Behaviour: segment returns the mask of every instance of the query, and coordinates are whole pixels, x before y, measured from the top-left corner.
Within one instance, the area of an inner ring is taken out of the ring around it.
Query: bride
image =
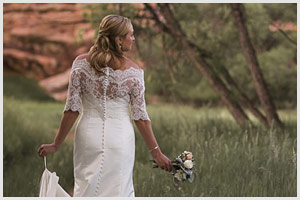
[[[69,82],[68,93],[63,115],[59,129],[52,144],[41,144],[38,150],[38,154],[42,157],[57,151],[63,142],[80,113],[81,115],[76,127],[74,142],[74,177],[75,181],[74,192],[74,197],[89,196],[123,196],[127,197],[134,196],[134,192],[132,176],[135,154],[135,140],[132,120],[134,121],[144,140],[153,158],[161,169],[171,172],[172,166],[171,161],[161,152],[152,130],[150,118],[147,113],[144,95],[145,90],[144,81],[144,71],[136,64],[124,56],[123,52],[130,51],[135,40],[133,33],[134,31],[130,19],[117,15],[108,15],[102,19],[99,28],[99,32],[96,41],[88,53],[78,56],[73,62]]]

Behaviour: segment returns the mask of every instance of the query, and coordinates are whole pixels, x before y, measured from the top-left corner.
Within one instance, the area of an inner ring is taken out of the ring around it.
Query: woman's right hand
[[[154,159],[157,165],[162,169],[170,172],[171,171],[173,166],[170,159],[161,152],[159,148],[157,149],[156,149],[151,152],[152,156]]]
[[[38,149],[38,153],[40,157],[42,157],[46,156],[50,153],[53,153],[57,151],[58,147],[52,143],[53,144],[42,144]]]

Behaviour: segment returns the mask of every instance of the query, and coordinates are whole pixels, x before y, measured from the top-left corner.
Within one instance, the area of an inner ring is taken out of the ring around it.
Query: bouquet
[[[195,164],[192,152],[186,151],[184,151],[176,158],[172,161],[172,165],[173,165],[171,173],[173,176],[173,180],[174,184],[178,184],[179,182],[183,182],[187,180],[191,183],[193,182],[195,177],[195,173],[193,171]],[[154,160],[152,160],[153,162],[153,168],[158,168],[158,166]]]

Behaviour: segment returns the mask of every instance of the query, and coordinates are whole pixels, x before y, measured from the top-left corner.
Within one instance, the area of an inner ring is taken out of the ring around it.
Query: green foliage
[[[297,5],[294,3],[267,3],[262,5],[265,9],[265,12],[267,12],[271,19],[275,20],[290,21],[294,21],[297,14]],[[290,12],[287,12],[288,11]]]
[[[105,15],[114,13],[123,15],[132,19],[136,35],[138,53],[134,56],[144,61],[146,65],[145,81],[147,86],[147,97],[155,95],[168,102],[183,102],[198,105],[218,103],[219,99],[207,81],[188,59],[182,48],[175,40],[165,33],[161,32],[156,26],[150,23],[147,13],[139,14],[140,8],[129,4],[107,4],[92,4],[87,6],[86,16],[97,30],[100,21]],[[203,55],[221,76],[220,67],[225,67],[237,83],[247,94],[252,101],[259,104],[252,78],[239,41],[231,10],[230,4],[175,4],[170,4],[175,17],[181,26],[188,39],[199,47]],[[296,25],[297,10],[295,4],[277,4],[245,4],[246,20],[248,30],[259,60],[260,66],[276,105],[280,108],[295,108],[296,104],[296,47],[278,32],[270,32],[269,27],[274,21],[291,22]],[[289,37],[296,40],[296,31],[286,31]]]
[[[54,102],[55,100],[48,95],[41,87],[39,87],[36,80],[30,79],[22,76],[18,74],[5,74],[3,77],[3,83],[4,81],[3,87],[3,91],[4,95],[8,97],[12,97],[17,99],[30,100],[41,101],[45,101]]]
[[[278,46],[278,47],[266,52],[262,53],[259,58],[261,60],[262,72],[265,78],[271,94],[275,101],[277,108],[292,108],[296,107],[297,103],[297,87],[295,87],[297,84],[297,69],[293,62],[289,59],[294,55],[294,49],[287,49],[282,46]]]

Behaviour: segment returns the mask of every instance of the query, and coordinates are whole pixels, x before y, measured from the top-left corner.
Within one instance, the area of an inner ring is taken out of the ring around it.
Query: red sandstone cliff
[[[88,51],[93,42],[94,31],[88,21],[81,16],[84,9],[84,4],[66,3],[52,4],[36,3],[3,3],[3,26],[4,30],[3,37],[4,71],[9,70],[15,71],[34,78],[40,81],[40,85],[46,89],[54,98],[61,100],[66,99],[66,90],[68,82],[69,71],[73,60],[77,55]]]

